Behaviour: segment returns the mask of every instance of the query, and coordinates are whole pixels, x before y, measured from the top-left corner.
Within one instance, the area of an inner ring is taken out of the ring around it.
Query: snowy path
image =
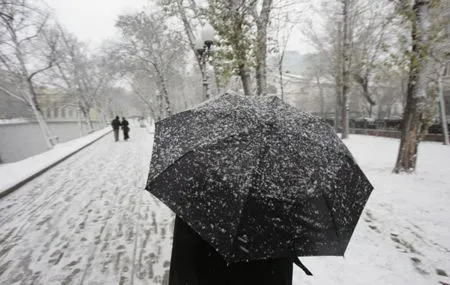
[[[152,144],[152,137],[146,129],[132,126],[131,141],[115,143],[111,136],[107,136],[9,195],[0,200],[0,284],[165,284],[168,272],[171,246],[172,216],[169,210],[143,190],[147,175]]]
[[[64,284],[90,285],[111,284],[167,284],[172,235],[173,216],[169,210],[143,189],[146,179],[152,145],[152,137],[147,130],[132,126],[132,141],[114,143],[111,134],[53,168],[41,176],[0,200],[0,285],[29,284],[57,285]],[[375,188],[355,231],[346,253],[346,257],[319,257],[301,258],[315,276],[306,276],[300,269],[294,268],[293,285],[321,285],[325,284],[366,285],[378,284],[407,285],[450,284],[450,206],[450,148],[437,143],[421,143],[418,172],[411,175],[395,175],[391,173],[398,148],[398,140],[352,135],[346,143]]]

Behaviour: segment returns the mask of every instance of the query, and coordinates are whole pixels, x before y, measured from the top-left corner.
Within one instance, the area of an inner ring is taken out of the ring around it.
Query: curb
[[[393,130],[373,129],[372,129],[350,128],[350,134],[368,135],[373,136],[390,138],[399,139],[401,138],[401,132],[397,130]],[[442,134],[429,133],[421,140],[424,141],[434,142],[438,142],[442,143],[444,140],[444,135]]]
[[[92,141],[88,143],[82,147],[74,151],[59,159],[53,163],[46,167],[40,170],[28,177],[20,181],[14,185],[1,192],[0,193],[0,199],[4,197],[13,192],[25,184],[29,182],[60,163],[64,161],[75,154],[86,148],[96,142],[112,132],[112,130],[110,130],[110,131]]]

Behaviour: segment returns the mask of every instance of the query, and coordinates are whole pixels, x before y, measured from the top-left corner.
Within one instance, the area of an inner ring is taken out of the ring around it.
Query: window
[[[66,118],[66,109],[65,108],[61,108],[60,112],[61,118]]]
[[[68,111],[68,116],[69,118],[73,118],[74,116],[74,110],[71,108],[69,108]]]
[[[54,118],[58,118],[59,117],[58,110],[59,112],[58,108],[54,108],[53,111],[53,116]]]

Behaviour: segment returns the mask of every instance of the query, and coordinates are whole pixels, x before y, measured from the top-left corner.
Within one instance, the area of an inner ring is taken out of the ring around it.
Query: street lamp
[[[206,101],[210,98],[209,89],[209,76],[207,66],[209,59],[212,54],[211,47],[212,47],[215,34],[213,27],[209,25],[203,27],[201,33],[201,37],[197,40],[195,48],[197,57],[199,61],[201,70],[203,87],[203,96]]]

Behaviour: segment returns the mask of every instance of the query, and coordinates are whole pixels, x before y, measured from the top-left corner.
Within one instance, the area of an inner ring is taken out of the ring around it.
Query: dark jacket
[[[235,263],[228,265],[216,251],[185,223],[184,221],[177,217],[175,222],[175,226],[173,243],[171,265],[169,279],[169,285],[292,285],[292,272],[293,266],[292,259],[285,258]]]
[[[129,129],[129,122],[126,120],[122,120],[121,125],[122,125],[122,129],[126,131],[130,130]]]
[[[114,130],[118,130],[119,129],[121,124],[119,119],[115,118],[117,119],[112,120],[111,125]]]

